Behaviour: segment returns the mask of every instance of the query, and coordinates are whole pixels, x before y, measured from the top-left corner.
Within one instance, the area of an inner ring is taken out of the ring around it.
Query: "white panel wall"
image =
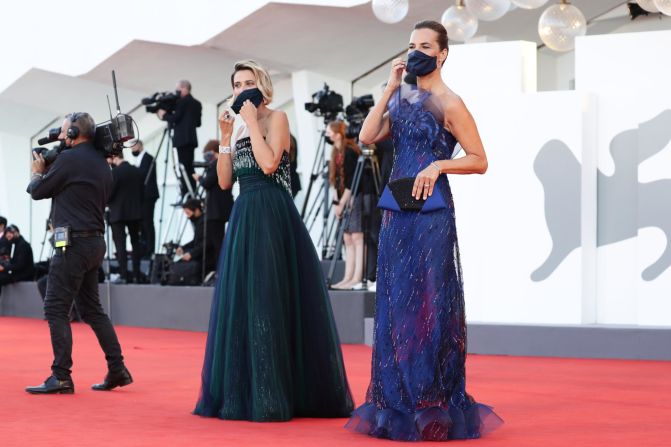
[[[590,217],[581,214],[581,200],[587,201],[588,208],[594,208],[595,196],[581,198],[581,166],[589,171],[589,158],[582,156],[589,133],[586,123],[590,113],[584,111],[588,99],[570,91],[490,97],[488,102],[473,101],[469,107],[477,121],[491,166],[485,176],[450,176],[457,212],[457,223],[464,273],[468,320],[490,322],[576,324],[594,322],[593,294],[583,294],[583,283],[593,284],[593,269],[585,262],[581,246],[581,217]],[[533,281],[531,275],[544,264],[553,250],[553,232],[548,232],[548,224],[573,242],[572,248],[555,268],[545,268],[549,273]],[[552,223],[546,220],[546,206],[566,211],[552,214]],[[584,229],[587,235],[594,233],[595,222],[593,214]],[[553,176],[553,170],[563,170],[565,175]],[[543,176],[548,184],[544,187],[538,176]],[[585,243],[594,243],[594,236],[586,238]]]
[[[602,323],[629,323],[647,325],[671,325],[671,269],[664,267],[661,273],[648,270],[663,253],[671,237],[671,155],[671,91],[669,85],[671,66],[665,56],[671,47],[671,30],[645,33],[592,36],[578,39],[576,54],[576,86],[578,90],[594,92],[599,98],[598,121],[598,167],[604,178],[599,192],[600,212],[604,216],[599,225],[602,242],[598,250],[598,321]]]

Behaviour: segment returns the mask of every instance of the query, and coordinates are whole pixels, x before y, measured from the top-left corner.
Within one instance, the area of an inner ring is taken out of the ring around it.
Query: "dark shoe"
[[[91,389],[98,391],[109,391],[117,387],[122,387],[133,383],[132,377],[129,371],[124,367],[123,371],[119,373],[108,373],[105,378],[103,383],[93,385]]]
[[[48,377],[42,385],[25,388],[26,392],[33,394],[74,394],[74,385],[72,380],[70,379],[61,380],[52,375],[53,376]]]

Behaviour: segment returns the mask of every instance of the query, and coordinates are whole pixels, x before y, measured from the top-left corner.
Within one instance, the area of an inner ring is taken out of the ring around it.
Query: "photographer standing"
[[[198,145],[196,128],[201,126],[202,104],[191,95],[191,85],[189,81],[185,80],[181,80],[177,84],[176,88],[180,95],[175,107],[175,110],[171,113],[161,108],[157,112],[159,118],[168,122],[171,128],[174,129],[173,140],[174,147],[177,148],[179,163],[184,166],[186,173],[186,178],[181,174],[181,194],[183,199],[188,190],[186,182],[190,182],[194,192],[196,188],[195,180],[193,178],[194,170],[193,166],[194,156],[194,150]]]
[[[95,123],[88,113],[75,113],[67,116],[63,123],[59,139],[64,140],[67,147],[56,159],[47,171],[43,157],[33,152],[32,178],[27,190],[35,201],[52,197],[52,219],[54,230],[56,250],[50,264],[45,302],[45,315],[49,323],[54,359],[52,366],[52,374],[42,385],[26,388],[27,392],[34,394],[74,394],[74,385],[71,378],[72,356],[72,335],[68,314],[74,299],[84,321],[92,327],[107,359],[108,373],[102,383],[93,385],[93,390],[109,390],[132,383],[132,378],[124,364],[120,345],[110,319],[104,312],[100,302],[98,288],[98,270],[102,263],[106,248],[103,236],[104,228],[103,214],[112,186],[112,176],[103,153],[94,147]]]

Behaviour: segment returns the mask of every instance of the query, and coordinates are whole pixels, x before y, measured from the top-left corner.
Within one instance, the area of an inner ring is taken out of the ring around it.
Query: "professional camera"
[[[121,154],[124,147],[124,143],[135,138],[133,126],[133,118],[129,115],[120,113],[108,121],[100,124],[96,127],[94,142],[96,148],[103,151],[106,156],[113,156]]]
[[[177,102],[180,97],[180,92],[172,92],[166,91],[164,92],[157,92],[150,96],[142,99],[141,102],[145,107],[147,113],[157,113],[159,109],[162,109],[169,113],[173,112],[175,110]]]
[[[113,86],[116,100],[117,114],[113,117],[110,108],[110,120],[97,124],[93,143],[96,148],[104,152],[106,157],[111,156],[118,155],[123,151],[124,143],[135,138],[135,134],[133,126],[134,122],[131,116],[120,112],[116,83],[115,72],[112,71]],[[40,147],[31,149],[35,152],[42,155],[47,166],[54,161],[60,152],[66,148],[64,140],[58,145],[51,149]],[[39,139],[38,144],[43,145],[57,141],[61,132],[61,128],[53,128],[48,131],[48,136]]]
[[[45,161],[45,165],[48,166],[55,161],[56,157],[60,154],[62,150],[66,148],[65,143],[61,141],[59,145],[54,146],[53,148],[37,147],[33,148],[32,151],[42,156]]]
[[[372,94],[368,94],[360,97],[354,97],[351,103],[345,108],[345,118],[348,124],[346,135],[347,138],[353,138],[357,139],[362,127],[364,121],[370,109],[374,104],[374,100]]]
[[[324,83],[324,88],[312,95],[312,102],[305,103],[305,110],[317,116],[323,116],[325,121],[330,121],[336,119],[338,114],[343,111],[343,102],[342,95],[338,94],[330,89],[328,85]]]
[[[175,243],[171,241],[169,241],[165,243],[164,242],[163,246],[166,255],[171,258],[175,255],[176,251],[179,247],[179,244]]]
[[[60,135],[61,129],[60,127],[56,128],[49,129],[47,136],[39,139],[38,143],[41,147],[36,147],[32,149],[32,151],[42,156],[44,159],[47,166],[51,164],[65,147],[65,143],[61,141],[59,145],[57,145],[50,149],[42,146],[50,143],[58,141],[58,136]]]

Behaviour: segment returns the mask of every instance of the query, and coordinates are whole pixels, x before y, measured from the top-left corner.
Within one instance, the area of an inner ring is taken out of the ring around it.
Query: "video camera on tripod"
[[[324,123],[328,122],[337,118],[339,113],[343,112],[343,96],[331,90],[325,82],[323,89],[317,92],[312,95],[312,102],[305,103],[305,110],[319,117],[324,117]]]
[[[116,116],[112,116],[112,112],[110,107],[110,120],[97,125],[93,145],[104,153],[106,157],[111,156],[118,155],[123,151],[124,143],[135,138],[135,134],[133,126],[134,122],[133,118],[129,115],[121,113],[118,97],[115,74],[114,69],[112,72],[113,86],[116,102],[117,112]],[[33,148],[32,151],[42,155],[47,166],[55,160],[62,150],[66,149],[65,142],[61,140],[60,144],[50,149],[43,147],[44,145],[58,141],[58,138],[61,132],[61,127],[49,129],[47,136],[39,139],[38,143],[41,147]]]
[[[157,92],[150,96],[146,97],[141,100],[142,105],[145,105],[146,113],[157,113],[161,109],[165,110],[168,113],[172,113],[176,108],[176,104],[180,97],[180,91],[173,92],[165,91],[163,92]]]

